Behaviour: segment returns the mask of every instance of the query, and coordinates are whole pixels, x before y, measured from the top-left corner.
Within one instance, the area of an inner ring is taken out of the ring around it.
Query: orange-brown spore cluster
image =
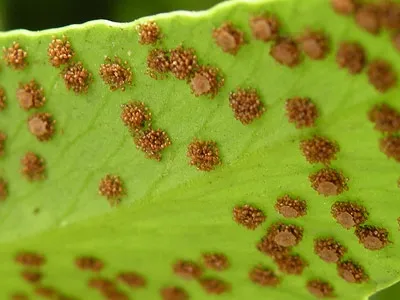
[[[315,280],[309,280],[306,285],[307,289],[310,293],[311,294],[317,298],[333,298],[335,297],[334,293],[334,289],[330,283],[328,282],[317,279],[313,279]]]
[[[22,175],[31,181],[36,181],[41,180],[45,178],[45,162],[43,158],[39,156],[32,152],[27,152],[21,160],[21,162],[22,170],[21,168]]]
[[[251,29],[253,37],[258,40],[266,42],[276,39],[279,35],[279,22],[276,16],[270,15],[261,15],[259,16],[254,16],[249,19],[249,25]]]
[[[123,183],[120,177],[115,175],[107,174],[105,177],[100,180],[99,186],[98,190],[100,195],[106,197],[109,202],[111,206],[117,205],[125,194],[125,189],[124,191]]]
[[[142,130],[150,126],[151,118],[152,120],[152,115],[148,107],[142,102],[134,101],[122,105],[121,118],[125,125],[130,129],[135,132],[135,131]]]
[[[0,112],[4,110],[6,107],[6,98],[5,91],[4,89],[0,87]]]
[[[247,204],[246,204],[242,206],[235,206],[233,210],[233,217],[236,223],[245,227],[251,230],[253,230],[260,226],[264,221],[265,221],[266,217],[263,212],[263,211],[251,205]]]
[[[314,241],[314,251],[320,258],[326,262],[331,263],[337,263],[343,256],[347,251],[347,249],[338,242],[336,241],[332,238],[320,238],[315,240]]]
[[[277,201],[275,205],[275,209],[283,216],[287,218],[297,218],[306,215],[307,211],[306,201],[298,199],[294,199],[288,195],[286,195],[282,197],[277,199]]]
[[[171,65],[170,61],[169,52],[162,49],[154,49],[149,52],[147,59],[148,74],[153,78],[158,79],[161,74],[161,78],[163,78],[162,74],[168,73],[170,71]]]
[[[371,122],[375,123],[375,129],[384,133],[392,133],[400,131],[400,113],[396,110],[387,104],[383,102],[382,104],[378,104],[373,107],[370,111],[368,115]]]
[[[300,275],[304,272],[304,268],[308,266],[308,263],[302,258],[297,254],[289,254],[291,255],[283,256],[275,260],[275,262],[277,265],[280,271],[286,274],[295,275]]]
[[[226,22],[218,28],[214,28],[212,35],[214,39],[217,46],[221,48],[225,52],[234,55],[236,55],[242,45],[245,43],[244,38],[244,33],[238,29],[230,22]]]
[[[368,281],[369,278],[362,267],[356,263],[352,262],[354,261],[346,260],[348,261],[339,262],[337,265],[337,269],[339,276],[343,278],[345,280],[350,283],[360,283]]]
[[[220,69],[210,66],[200,66],[194,74],[190,81],[190,84],[192,92],[195,96],[207,95],[211,98],[215,97],[224,84],[224,78],[220,73]]]
[[[300,148],[304,156],[309,163],[313,164],[317,163],[321,163],[325,165],[329,165],[332,160],[336,159],[336,155],[339,150],[337,143],[331,141],[324,137],[320,136],[314,136],[313,138],[301,141]]]
[[[32,252],[23,251],[16,254],[15,259],[14,257],[15,262],[23,266],[28,267],[40,267],[45,264],[46,261],[44,256],[43,255],[38,253]]]
[[[301,61],[300,50],[297,43],[293,39],[289,38],[278,38],[273,45],[270,50],[270,55],[280,64],[291,68],[297,66]]]
[[[317,31],[311,31],[307,30],[304,34],[300,36],[298,40],[301,48],[306,55],[310,58],[314,60],[321,60],[325,58],[328,53],[329,49],[329,44],[327,36],[323,32]]]
[[[136,288],[145,287],[147,283],[145,278],[140,274],[136,272],[122,272],[117,275],[117,279],[121,282],[128,286],[132,288]]]
[[[366,225],[364,226],[360,226],[356,229],[355,233],[358,238],[360,243],[363,244],[366,249],[371,250],[378,250],[382,249],[388,245],[389,244],[388,235],[389,235],[388,231],[384,228],[379,228],[374,226]]]
[[[349,229],[355,226],[358,226],[362,224],[367,220],[368,216],[367,210],[362,206],[355,203],[338,201],[333,204],[331,208],[331,212],[332,216],[336,219],[338,223],[342,225],[344,228]]]
[[[72,63],[65,67],[61,74],[65,84],[68,90],[72,89],[75,93],[80,94],[88,92],[89,85],[92,80],[92,74],[83,66],[82,62],[75,62],[77,63]]]
[[[318,111],[316,105],[308,98],[294,97],[286,101],[286,115],[289,122],[295,124],[296,128],[300,129],[306,127],[314,127],[315,123],[318,116]]]
[[[354,75],[359,73],[363,70],[366,63],[365,51],[363,47],[359,43],[353,42],[342,42],[337,53],[336,57],[336,61],[340,68],[347,69],[350,74]]]
[[[202,268],[196,263],[192,261],[186,260],[178,260],[173,266],[173,272],[178,276],[185,279],[198,279],[202,276],[203,272]]]
[[[249,275],[250,280],[254,283],[261,286],[266,286],[275,287],[280,284],[280,280],[278,276],[271,269],[264,267],[260,266],[256,266],[250,270]]]
[[[190,159],[189,164],[196,167],[198,170],[205,171],[210,171],[215,169],[215,167],[221,164],[218,146],[217,146],[216,142],[212,141],[205,141],[195,140],[189,144],[188,148],[187,155]]]
[[[400,162],[400,137],[398,136],[389,136],[382,138],[380,141],[380,149],[388,158],[392,158],[398,162]]]
[[[19,87],[16,92],[16,97],[18,101],[21,108],[25,110],[29,110],[33,108],[39,108],[43,106],[46,100],[43,89],[35,80],[31,80],[30,82],[25,84],[21,83],[20,82]]]
[[[47,141],[51,139],[54,133],[54,128],[55,120],[53,120],[52,115],[48,113],[36,113],[32,115],[31,115],[28,120],[28,128],[32,135],[33,135],[40,141]]]
[[[12,45],[11,46],[7,48],[3,48],[3,58],[7,66],[11,66],[13,68],[17,70],[21,70],[25,68],[28,64],[26,60],[28,53],[22,49],[22,48],[19,43],[18,43],[14,41]]]
[[[189,294],[183,288],[175,286],[168,286],[170,287],[165,287],[160,290],[160,294],[163,300],[188,300],[189,298]]]
[[[268,229],[267,234],[270,238],[274,240],[277,245],[284,247],[291,247],[295,246],[302,240],[303,236],[303,228],[291,224],[289,225],[278,222],[271,225]]]
[[[236,119],[240,121],[243,125],[247,125],[253,122],[255,119],[260,118],[265,111],[265,108],[263,104],[260,100],[260,97],[258,93],[255,89],[245,89],[239,88],[235,91],[230,93],[229,98],[229,104],[233,112]]]
[[[48,55],[50,63],[55,67],[60,67],[61,65],[69,63],[69,62],[75,54],[68,39],[65,36],[61,39],[54,37],[53,38],[48,47]]]
[[[229,291],[231,287],[228,283],[220,279],[214,278],[210,278],[206,277],[208,278],[203,278],[199,279],[199,282],[204,291],[209,294],[215,294],[217,295],[225,293]]]
[[[133,75],[131,69],[126,61],[123,62],[118,56],[113,59],[106,57],[105,59],[105,63],[100,65],[99,74],[102,79],[109,87],[112,92],[119,89],[123,91],[125,90],[127,86],[132,84],[132,79]]]
[[[397,82],[397,77],[391,65],[387,62],[383,60],[375,60],[370,63],[367,70],[367,73],[369,81],[379,92],[384,93],[395,86]]]
[[[7,199],[8,195],[8,186],[7,182],[4,178],[0,177],[0,201],[3,201]]]
[[[197,69],[199,65],[198,66],[197,56],[195,53],[194,49],[190,48],[184,48],[183,46],[179,46],[176,48],[171,50],[169,59],[170,65],[170,70],[173,75],[178,79],[183,80],[189,80]]]
[[[223,271],[229,268],[230,265],[228,259],[225,254],[221,253],[206,253],[202,255],[204,265],[209,269],[216,271]]]
[[[2,157],[4,155],[5,151],[5,142],[7,138],[6,134],[4,132],[0,131],[0,157]]]
[[[104,266],[104,263],[99,259],[95,257],[91,256],[80,256],[75,259],[75,265],[81,270],[86,271],[98,272],[102,270]]]
[[[137,30],[139,35],[139,43],[145,45],[155,44],[161,37],[161,30],[158,24],[154,21],[147,21],[137,26]]]
[[[348,190],[347,182],[348,180],[341,172],[331,168],[324,168],[308,176],[311,183],[312,188],[320,194],[326,197],[329,196],[335,196],[340,194],[347,190]]]
[[[162,157],[161,152],[166,148],[171,145],[171,141],[167,133],[160,129],[155,130],[153,129],[149,129],[139,133],[135,136],[134,140],[137,148],[144,152],[148,158],[153,159],[160,161]]]

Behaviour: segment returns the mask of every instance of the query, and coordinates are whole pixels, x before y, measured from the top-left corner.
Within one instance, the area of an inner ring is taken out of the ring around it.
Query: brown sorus
[[[224,281],[220,279],[214,278],[202,278],[198,280],[200,284],[205,291],[206,293],[211,294],[218,294],[216,295],[222,294],[229,291],[230,289],[230,285]]]
[[[335,202],[331,208],[331,213],[338,223],[342,225],[344,228],[349,229],[355,226],[361,225],[367,220],[368,214],[364,207],[355,203],[347,202]]]
[[[85,93],[88,91],[89,85],[92,79],[92,74],[83,66],[82,62],[77,62],[75,63],[71,63],[66,67],[64,69],[61,74],[64,80],[64,82],[68,90],[72,90],[76,93]]]
[[[300,149],[308,162],[312,164],[321,163],[325,165],[329,165],[331,161],[336,159],[336,154],[339,150],[337,143],[331,141],[324,137],[318,136],[314,136],[313,138],[301,141],[300,144]]]
[[[45,164],[44,159],[37,155],[32,152],[27,152],[21,160],[22,169],[21,170],[22,173],[28,180],[33,181],[41,180],[45,178]]]
[[[17,292],[12,294],[10,299],[13,300],[29,300],[29,297],[25,294],[21,292]]]
[[[151,121],[152,115],[148,107],[142,102],[134,101],[126,104],[121,105],[122,110],[121,114],[121,118],[125,125],[129,127],[130,129],[135,131],[137,130],[141,130],[147,127]]]
[[[260,226],[264,221],[265,221],[266,217],[263,212],[263,211],[251,205],[246,204],[242,206],[235,206],[232,212],[233,212],[233,218],[236,223],[241,225],[251,230],[253,230]]]
[[[160,290],[160,294],[163,300],[187,300],[189,299],[189,295],[188,294],[183,288],[175,286],[170,286],[172,287],[165,287]]]
[[[53,120],[52,115],[48,113],[35,113],[28,118],[28,128],[31,133],[40,141],[46,141],[50,140],[54,133],[54,128],[55,120]]]
[[[324,168],[314,173],[309,175],[309,179],[311,183],[311,187],[321,195],[326,196],[324,197],[331,196],[335,196],[340,194],[348,189],[347,183],[348,179],[344,177],[341,171],[337,171],[331,168]]]
[[[82,270],[86,270],[96,272],[98,272],[102,270],[104,266],[103,262],[99,259],[95,257],[91,256],[80,256],[75,259],[75,264],[78,268]]]
[[[125,192],[122,181],[120,177],[115,175],[108,174],[100,180],[99,186],[98,190],[100,195],[106,197],[109,202],[111,206],[117,205],[120,201],[120,200],[125,194]]]
[[[306,285],[308,291],[317,298],[331,298],[335,297],[334,294],[334,289],[330,283],[317,279],[313,280],[309,280]]]
[[[190,160],[189,164],[196,167],[198,170],[205,171],[210,171],[215,169],[215,167],[221,164],[218,147],[215,141],[201,141],[196,139],[189,144],[187,152],[187,156]]]
[[[88,282],[88,286],[97,290],[101,291],[109,289],[115,289],[115,283],[112,281],[108,279],[100,277],[93,277],[95,278],[90,278]]]
[[[237,88],[236,91],[229,93],[229,104],[233,112],[236,119],[240,121],[243,125],[247,125],[253,122],[255,119],[260,118],[265,111],[265,108],[263,104],[260,100],[260,97],[258,93],[255,89],[249,88],[247,89]]]
[[[266,42],[276,39],[279,35],[279,22],[276,17],[272,15],[266,16],[254,16],[249,19],[249,23],[252,33],[253,37],[258,40]]]
[[[107,289],[101,290],[101,292],[105,299],[112,300],[129,300],[129,298],[127,294],[121,291],[116,288],[110,288],[112,289]]]
[[[375,60],[369,64],[367,72],[368,77],[369,81],[379,92],[383,93],[387,91],[391,88],[394,87],[397,81],[397,77],[391,65],[387,62],[383,60]]]
[[[370,111],[368,115],[370,121],[375,123],[375,129],[382,132],[394,133],[395,132],[400,131],[400,113],[396,110],[387,104],[383,103],[384,104],[378,104],[373,107]]]
[[[134,139],[137,148],[144,152],[148,158],[153,159],[160,161],[162,157],[161,152],[166,148],[171,145],[170,139],[166,132],[160,129],[155,130],[153,129],[149,129],[139,133]]]
[[[289,38],[278,38],[270,50],[270,54],[278,63],[289,67],[293,67],[299,64],[301,60],[300,57],[300,51],[297,44],[293,39]]]
[[[218,47],[219,47],[225,52],[234,55],[236,55],[242,45],[245,43],[244,38],[244,33],[233,26],[232,22],[226,22],[218,28],[214,29],[212,35]]]
[[[42,273],[38,272],[39,271],[23,270],[21,273],[21,277],[26,281],[29,283],[35,284],[39,282],[42,278]]]
[[[345,280],[350,283],[361,283],[367,281],[368,281],[368,277],[365,273],[364,269],[359,265],[350,260],[346,260],[348,261],[339,262],[337,265],[337,269],[339,276],[343,278]]]
[[[199,279],[203,273],[203,271],[201,267],[196,263],[192,261],[184,260],[178,260],[173,266],[173,272],[178,276],[185,279]]]
[[[6,98],[5,91],[4,89],[0,87],[0,112],[4,110],[6,107]]]
[[[48,51],[47,51],[49,58],[50,63],[55,67],[58,67],[69,62],[74,55],[74,51],[73,51],[70,43],[66,37],[65,36],[61,39],[54,37],[53,38],[48,47]]]
[[[274,241],[273,237],[268,236],[270,235],[265,235],[262,239],[257,245],[257,249],[261,252],[267,255],[273,259],[275,260],[280,259],[285,256],[288,256],[290,248],[284,247],[279,245]]]
[[[166,50],[158,49],[154,49],[149,52],[147,59],[148,74],[153,78],[157,80],[160,76],[160,74],[164,74],[170,71],[170,60],[168,52]],[[164,77],[162,76],[161,76],[162,79]]]
[[[363,69],[366,63],[365,51],[363,47],[359,43],[353,42],[342,42],[337,52],[336,61],[340,68],[346,68],[350,74],[356,74],[360,73]]]
[[[313,31],[307,30],[304,34],[300,36],[298,40],[301,48],[308,57],[314,60],[321,60],[325,58],[329,50],[329,45],[327,36],[323,32],[317,31]]]
[[[355,20],[359,27],[363,29],[372,34],[378,34],[381,28],[381,24],[380,19],[381,12],[379,7],[377,4],[373,3],[368,3],[362,5],[358,7],[355,13]]]
[[[0,131],[0,156],[1,158],[4,154],[5,148],[5,142],[7,137],[6,134]]]
[[[269,227],[267,231],[267,235],[276,242],[279,246],[286,247],[291,247],[296,245],[302,240],[303,234],[303,228],[299,227],[295,225],[287,225],[280,222],[273,224]]]
[[[194,49],[190,48],[185,48],[181,45],[176,48],[170,51],[170,68],[171,72],[177,79],[184,80],[189,80],[198,67],[197,56]]]
[[[388,158],[392,158],[396,160],[398,162],[400,162],[400,137],[396,136],[389,136],[382,138],[380,141],[380,149]]]
[[[45,264],[45,259],[43,255],[37,253],[31,252],[19,252],[15,257],[15,262],[24,266],[29,267],[39,267]]]
[[[39,108],[43,106],[46,100],[44,96],[43,88],[34,80],[29,81],[31,82],[24,84],[20,82],[19,87],[16,92],[16,98],[17,98],[21,108],[25,110],[29,110],[33,108]]]
[[[139,35],[139,43],[147,45],[152,44],[156,44],[157,40],[161,38],[161,32],[160,28],[156,22],[152,21],[147,21],[137,26],[137,30]]]
[[[12,45],[10,47],[6,48],[3,47],[3,58],[7,66],[11,66],[12,68],[20,70],[24,69],[27,65],[28,64],[26,60],[28,53],[21,48],[20,44],[14,41]]]
[[[393,45],[396,49],[397,50],[400,52],[400,32],[396,32],[392,37],[392,41]]]
[[[210,98],[214,98],[218,93],[220,89],[224,84],[224,79],[220,72],[218,68],[210,66],[200,66],[194,74],[190,82],[190,86],[193,94],[197,97],[203,95],[208,95]]]
[[[300,129],[306,127],[313,127],[318,116],[318,111],[314,103],[308,98],[294,97],[286,101],[286,115],[289,122],[295,124],[296,128]]]
[[[146,285],[146,281],[144,277],[140,274],[135,272],[122,272],[117,275],[117,280],[118,280],[123,283],[132,288],[136,288],[145,287]]]
[[[34,293],[39,296],[48,299],[59,299],[60,295],[59,294],[54,288],[45,286],[38,286],[34,289]]]
[[[314,240],[314,252],[323,260],[328,263],[337,263],[343,256],[347,251],[348,250],[339,243],[332,238],[320,238]]]
[[[379,250],[383,248],[389,244],[388,236],[388,232],[386,229],[373,226],[365,225],[366,226],[361,226],[357,227],[355,233],[358,238],[360,243],[363,244],[366,249],[373,250]]]
[[[289,195],[285,195],[282,197],[277,199],[275,206],[275,209],[283,216],[287,218],[297,218],[306,215],[307,211],[307,208],[306,203],[304,200],[296,199],[291,198]]]
[[[118,56],[113,59],[106,57],[105,59],[105,63],[100,65],[99,74],[103,81],[109,86],[111,91],[116,91],[114,90],[120,89],[124,91],[127,85],[132,85],[132,73],[131,69],[126,61],[122,62],[122,61]]]
[[[400,28],[400,4],[393,1],[384,1],[386,2],[380,4],[380,21],[382,25],[383,26],[391,30],[399,30]]]
[[[286,274],[297,275],[301,275],[305,267],[308,265],[299,255],[295,254],[291,254],[291,255],[284,256],[280,258],[275,260],[275,262],[277,265],[280,271]]]
[[[216,271],[223,271],[229,268],[230,265],[228,259],[225,254],[219,253],[204,253],[202,256],[204,265],[209,269]]]
[[[2,201],[6,200],[6,199],[8,195],[8,185],[6,181],[1,177],[0,178],[0,201]]]
[[[279,277],[270,269],[266,267],[260,266],[255,266],[250,270],[249,275],[250,280],[256,284],[263,286],[275,287],[275,286],[279,285],[280,281]]]
[[[357,6],[356,4],[356,0],[331,0],[331,4],[334,10],[339,14],[348,15],[353,13],[354,12],[355,12]]]

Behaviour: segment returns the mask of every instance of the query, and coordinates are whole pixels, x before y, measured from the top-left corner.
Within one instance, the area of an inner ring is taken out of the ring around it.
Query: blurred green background
[[[194,11],[208,9],[222,0],[147,0],[51,0],[0,0],[0,30],[5,31],[15,29],[19,29],[38,30],[64,26],[72,24],[78,24],[97,19],[105,19],[120,22],[128,22],[144,16],[173,11],[178,10],[196,10]],[[371,300],[393,300],[400,299],[400,283],[379,293],[371,298]]]

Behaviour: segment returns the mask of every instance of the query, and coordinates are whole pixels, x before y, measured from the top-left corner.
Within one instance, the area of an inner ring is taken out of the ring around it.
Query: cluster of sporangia
[[[215,97],[224,84],[224,79],[217,67],[200,64],[194,50],[182,46],[169,50],[157,48],[150,50],[147,60],[148,74],[154,79],[165,78],[169,72],[176,78],[187,82],[195,96]],[[323,32],[308,30],[296,38],[280,35],[280,21],[270,13],[251,17],[248,22],[254,39],[265,42],[273,42],[270,53],[277,63],[293,68],[302,62],[302,52],[312,60],[323,60],[329,52],[329,40]],[[300,150],[310,164],[323,164],[323,168],[309,176],[312,188],[324,196],[336,196],[347,190],[347,180],[341,172],[329,167],[331,161],[335,159],[339,149],[337,144],[325,137],[316,135],[300,142]],[[271,257],[282,273],[300,275],[308,263],[292,250],[303,238],[303,227],[279,222],[271,225],[257,247],[259,251]],[[161,160],[161,151],[171,144],[169,136],[161,129],[152,129],[152,113],[143,102],[132,101],[122,106],[121,118],[132,134],[136,146],[152,159]],[[367,210],[361,205],[351,202],[335,202],[331,208],[331,213],[338,223],[347,229],[355,228],[355,235],[367,250],[378,250],[384,248],[389,242],[387,229],[364,224],[368,217]],[[355,14],[356,22],[371,33],[377,33],[382,26],[391,29],[400,29],[400,6],[392,3],[381,6],[373,4],[357,4],[351,0],[332,0],[332,7],[340,14]],[[65,66],[60,73],[67,88],[77,93],[86,93],[93,78],[80,61],[73,62],[74,52],[67,38],[61,39],[54,38],[48,48],[49,61],[55,67]],[[315,238],[314,251],[324,262],[336,264],[339,276],[350,283],[360,283],[368,280],[368,276],[362,267],[351,259],[343,259],[347,249],[332,237]],[[389,157],[400,161],[400,138],[395,135],[400,131],[400,114],[387,104],[374,106],[368,117],[384,135],[380,142],[381,150]],[[265,108],[256,89],[239,87],[229,94],[229,104],[236,119],[246,126],[264,114]],[[128,64],[117,57],[111,59],[107,57],[100,67],[99,75],[112,91],[123,90],[132,83],[132,73]],[[202,171],[211,171],[221,163],[218,148],[214,141],[200,141],[195,139],[188,147],[187,155],[191,165]],[[195,262],[182,260],[173,265],[173,270],[177,275],[187,279],[196,279],[208,293],[220,294],[229,290],[230,285],[220,279],[204,277],[202,267]],[[307,97],[294,97],[286,101],[286,116],[298,129],[315,126],[318,110],[314,103]],[[341,44],[336,55],[336,60],[340,68],[346,68],[350,74],[359,74],[366,66],[366,56],[363,47],[355,42],[346,41]],[[244,34],[229,21],[214,30],[212,35],[217,46],[228,54],[235,55],[246,42]],[[370,83],[380,92],[385,92],[395,85],[396,77],[389,63],[379,59],[369,63],[367,72]],[[16,94],[20,107],[27,111],[41,108],[46,100],[43,90],[35,80],[20,84]],[[54,133],[54,121],[51,114],[46,112],[36,112],[29,116],[27,122],[29,131],[41,142],[50,140]],[[23,279],[35,284],[40,283],[42,274],[38,268],[44,264],[44,257],[33,253],[20,253],[15,260],[27,268],[21,272]],[[255,229],[265,221],[266,217],[261,210],[251,205],[236,206],[233,211],[234,221],[250,229]],[[300,218],[308,213],[305,201],[285,195],[277,200],[274,208],[285,218]],[[125,193],[121,179],[114,175],[107,175],[100,181],[99,192],[109,200],[112,205],[117,204]],[[39,180],[45,177],[44,159],[29,151],[22,159],[22,174],[30,180]],[[117,287],[116,281],[96,276],[89,281],[89,286],[98,290],[108,299],[128,299]],[[278,286],[282,279],[271,269],[263,266],[256,266],[249,271],[249,277],[254,283],[264,286]],[[7,65],[17,70],[23,70],[27,65],[27,52],[15,41],[12,46],[4,50],[4,59]],[[149,21],[138,26],[140,44],[155,45],[160,42],[162,35],[156,22]],[[331,297],[335,295],[333,286],[325,280],[313,279],[306,282],[307,289],[317,297]],[[205,266],[216,271],[225,270],[229,265],[227,258],[221,252],[203,255]],[[79,268],[98,272],[103,268],[103,263],[94,257],[81,257],[75,262]],[[116,279],[133,287],[145,286],[145,279],[136,273],[126,272],[118,275]],[[165,300],[188,299],[189,295],[181,287],[168,287],[161,290],[161,295]],[[38,285],[35,290],[38,295],[49,297],[61,294],[55,290]],[[0,177],[0,201],[7,197],[7,182]],[[6,135],[0,131],[0,156],[3,155]],[[0,111],[6,107],[4,90],[0,88]],[[400,38],[397,33],[394,38],[395,47],[399,48]],[[23,295],[16,295],[16,299],[25,299]]]
[[[87,281],[88,287],[97,291],[106,299],[119,300],[127,300],[130,298],[121,290],[120,285],[124,285],[133,290],[146,287],[147,283],[146,279],[139,273],[132,271],[122,271],[115,274],[114,278],[106,277],[101,274],[105,266],[102,260],[91,256],[80,256],[75,258],[75,265],[79,270],[94,273]],[[15,258],[15,262],[23,267],[21,272],[21,276],[25,281],[33,286],[36,295],[46,299],[69,300],[76,298],[68,296],[58,290],[50,286],[42,285],[41,282],[44,276],[44,269],[46,262],[45,257],[41,254],[33,252],[21,252],[16,254]],[[13,300],[27,300],[28,298],[24,293],[15,293],[12,297]],[[172,289],[167,287],[162,290]]]

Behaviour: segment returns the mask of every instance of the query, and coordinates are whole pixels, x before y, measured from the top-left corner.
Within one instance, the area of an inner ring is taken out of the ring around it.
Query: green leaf
[[[28,66],[23,70],[15,70],[2,64],[0,81],[7,95],[7,108],[1,112],[0,130],[6,133],[5,154],[0,160],[0,175],[9,183],[9,195],[0,207],[1,274],[0,291],[4,299],[18,290],[33,296],[33,288],[19,277],[22,267],[13,261],[18,251],[33,251],[45,254],[46,264],[42,267],[43,285],[54,287],[66,294],[82,299],[101,299],[100,294],[86,285],[92,274],[78,270],[74,263],[77,256],[89,255],[101,258],[106,266],[100,275],[113,279],[120,271],[136,271],[146,276],[148,287],[132,291],[120,287],[135,299],[158,299],[160,288],[169,285],[183,286],[193,299],[211,299],[196,281],[185,281],[173,275],[172,266],[177,259],[199,260],[203,252],[221,252],[227,255],[232,267],[223,273],[205,272],[232,284],[232,291],[214,298],[227,299],[262,299],[308,299],[312,297],[306,289],[306,281],[316,278],[330,281],[339,299],[362,299],[400,280],[397,209],[399,165],[379,151],[380,134],[366,116],[375,104],[385,102],[400,110],[397,88],[383,94],[369,84],[366,73],[354,76],[339,68],[334,59],[340,41],[357,41],[366,47],[368,60],[384,57],[398,72],[399,56],[391,45],[388,34],[373,36],[356,27],[352,18],[335,15],[327,1],[275,1],[260,0],[224,3],[206,12],[165,14],[124,24],[101,21],[40,32],[14,31],[0,34],[0,43],[7,48],[16,40],[28,54]],[[187,82],[170,77],[157,81],[147,74],[146,58],[152,47],[139,44],[135,26],[151,19],[156,21],[164,35],[158,47],[170,50],[182,44],[195,49],[200,64],[218,67],[225,76],[225,84],[214,99],[194,96]],[[272,44],[254,40],[248,25],[249,17],[268,11],[281,19],[283,35],[297,36],[307,28],[325,31],[330,38],[332,51],[324,61],[314,61],[305,57],[299,67],[289,68],[279,64],[268,54]],[[308,176],[323,167],[307,163],[299,149],[299,142],[316,134],[323,135],[338,143],[341,149],[332,165],[349,178],[349,190],[338,196],[324,197],[311,188]],[[304,227],[304,238],[292,251],[301,255],[309,264],[301,276],[286,275],[278,271],[272,259],[259,252],[256,246],[269,226],[278,220]],[[173,143],[162,152],[162,161],[150,160],[136,148],[131,134],[120,119],[121,105],[132,101],[143,101],[152,113],[153,127],[165,130]],[[339,201],[357,201],[369,211],[368,224],[388,229],[391,243],[381,251],[369,251],[359,242],[353,230],[344,230],[330,214],[332,203]],[[94,75],[87,94],[77,94],[65,87],[60,71],[49,63],[46,50],[54,35],[67,37],[76,53],[74,61],[80,61]],[[43,87],[47,103],[38,111],[51,113],[55,120],[56,133],[50,141],[40,142],[29,133],[26,122],[32,112],[22,111],[15,96],[19,84],[33,79]],[[363,266],[370,279],[367,283],[350,284],[338,276],[335,264],[326,264],[313,251],[313,239],[331,235],[348,249],[344,259],[351,259]],[[228,95],[238,87],[257,89],[267,111],[247,127],[233,117]],[[190,165],[186,154],[188,145],[195,138],[215,141],[220,149],[222,164],[210,172],[202,172]],[[117,56],[128,63],[133,72],[133,84],[124,90],[113,91],[100,79],[99,70],[105,56]],[[285,101],[293,97],[310,97],[317,107],[320,115],[314,128],[297,130],[285,117]],[[245,33],[246,42],[235,55],[224,53],[213,41],[212,30],[229,21]],[[234,206],[248,203],[262,209],[267,217],[266,222],[254,231],[239,226],[231,219]],[[285,221],[274,209],[276,199],[286,194],[306,200],[308,209],[306,217]],[[30,183],[21,174],[20,160],[30,150],[45,158],[47,170],[46,180]],[[119,175],[127,192],[118,206],[112,207],[98,192],[99,181],[107,174]],[[249,270],[260,263],[278,272],[283,282],[276,288],[258,287],[247,278]]]

